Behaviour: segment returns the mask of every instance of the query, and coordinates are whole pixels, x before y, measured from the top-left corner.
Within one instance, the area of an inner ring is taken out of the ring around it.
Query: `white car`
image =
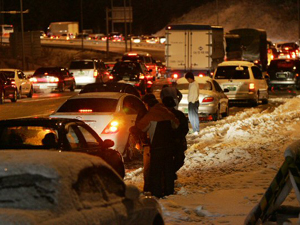
[[[223,90],[226,89],[230,90],[226,94],[228,97],[230,102],[236,102],[249,103],[256,107],[260,100],[263,104],[267,104],[269,96],[268,91],[268,86],[267,82],[260,69],[253,63],[245,61],[228,61],[219,63],[215,71],[213,78],[219,83]]]
[[[110,225],[114,224],[123,225],[139,224],[148,225],[163,225],[164,223],[159,204],[157,200],[151,196],[141,196],[137,187],[132,185],[126,185],[115,171],[101,158],[83,153],[36,150],[2,150],[0,153],[0,178],[1,182],[0,191],[0,224],[52,225],[86,225],[90,224],[99,225]]]
[[[30,98],[31,98],[33,94],[33,85],[31,81],[25,76],[22,70],[16,69],[0,69],[0,73],[4,74],[5,77],[9,79],[13,82],[15,82],[15,86],[17,87],[17,94],[18,98],[21,98],[23,94],[24,95],[25,95]]]
[[[228,99],[223,90],[216,81],[209,77],[201,77],[195,76],[195,80],[199,85],[199,105],[198,112],[200,120],[213,120],[215,121],[220,119],[229,115],[229,110]],[[177,88],[182,94],[182,98],[177,108],[186,114],[188,113],[188,91],[189,83],[184,77],[177,80]],[[227,91],[229,90],[224,90]]]
[[[93,128],[96,132],[103,140],[110,139],[115,142],[114,148],[120,152],[122,156],[130,159],[138,152],[140,144],[139,140],[135,140],[133,136],[129,133],[129,128],[135,125],[137,115],[141,110],[146,111],[145,106],[141,99],[131,94],[114,92],[94,92],[90,93],[84,93],[70,98],[57,109],[50,117],[69,118],[75,118],[83,121]]]

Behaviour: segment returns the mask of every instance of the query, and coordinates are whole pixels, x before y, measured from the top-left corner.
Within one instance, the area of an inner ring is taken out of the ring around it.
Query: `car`
[[[9,79],[1,73],[0,74],[0,104],[3,104],[6,98],[11,100],[11,102],[16,102],[17,100],[17,88],[15,85],[14,81],[13,81]]]
[[[48,151],[48,150],[60,152],[68,151],[69,152],[81,152],[101,157],[103,159],[117,171],[119,175],[123,178],[125,174],[123,159],[119,152],[111,148],[113,144],[112,140],[102,140],[93,129],[82,121],[77,119],[47,118],[22,118],[18,119],[0,120],[0,152],[3,150],[42,150]]]
[[[109,76],[110,74],[107,68],[107,67],[103,61],[99,59],[76,59],[72,60],[69,67],[70,73],[72,73],[75,79],[77,89],[78,88],[80,88],[85,85],[91,83],[102,82],[106,82],[109,80]]]
[[[153,76],[155,80],[155,78],[157,73],[157,67],[156,62],[153,58],[152,55],[147,52],[137,51],[132,51],[130,52],[125,52],[122,58],[123,61],[127,60],[134,61],[140,61],[145,64],[145,65],[149,71],[151,70],[151,72],[150,72]]]
[[[159,43],[159,38],[154,36],[148,36],[145,41],[147,42],[145,43],[151,44],[155,44]]]
[[[257,106],[260,100],[263,104],[267,104],[269,99],[268,86],[267,82],[264,76],[258,66],[251,62],[243,61],[228,61],[219,63],[214,73],[213,77],[220,85],[223,90],[227,89],[230,91],[226,93],[230,103],[247,103],[253,106]]]
[[[140,191],[136,186],[129,184],[127,186],[114,170],[101,158],[83,153],[50,151],[32,150],[2,150],[0,153],[0,178],[1,182],[0,193],[0,205],[1,209],[0,218],[0,224],[16,224],[37,225],[61,224],[84,225],[84,224],[107,225],[115,224],[122,225],[138,224],[149,225],[164,225],[164,222],[160,205],[155,197],[141,195]]]
[[[197,82],[199,86],[199,105],[198,112],[200,120],[211,120],[216,121],[220,119],[229,115],[229,103],[228,98],[224,92],[229,90],[223,90],[217,82],[211,78],[207,76],[200,77],[195,75],[195,82]],[[178,109],[188,115],[188,90],[189,84],[187,80],[183,77],[177,80],[177,88],[182,94],[182,98],[178,106]]]
[[[299,49],[299,45],[294,42],[279,42],[281,43],[276,43],[276,46],[278,54],[277,58],[288,58],[286,59],[293,58],[299,58],[300,54],[299,56],[300,51]]]
[[[299,78],[300,70],[300,62],[299,58],[295,59],[276,59],[272,60],[267,70],[267,73],[269,77],[269,89],[273,90],[274,89],[283,87],[287,88],[300,89],[300,76]]]
[[[141,93],[143,95],[147,92],[152,92],[153,77],[147,69],[144,63],[138,61],[134,61],[126,60],[124,61],[120,61],[116,63],[115,64],[111,72],[112,77],[112,81],[119,82],[127,83],[135,86]]]
[[[91,40],[92,39],[88,33],[80,33],[76,35],[76,39],[80,39]]]
[[[140,153],[142,143],[134,137],[129,131],[130,127],[134,126],[137,116],[141,112],[145,112],[146,108],[141,99],[133,95],[125,93],[109,92],[93,92],[91,93],[84,93],[70,98],[59,107],[50,117],[63,118],[78,118],[91,126],[102,139],[109,139],[113,140],[115,144],[114,148],[121,153],[124,158],[131,160]]]
[[[132,36],[131,39],[132,42],[135,43],[141,43],[141,37],[139,36]]]
[[[17,95],[19,99],[20,99],[22,95],[26,95],[27,97],[31,98],[33,94],[33,86],[31,81],[27,78],[22,70],[16,69],[0,69],[0,73],[4,75],[7,78],[14,82],[16,87],[17,87]]]
[[[47,90],[54,91],[56,90],[64,93],[65,89],[69,89],[74,92],[76,85],[74,77],[70,73],[67,68],[63,67],[39,67],[30,78],[30,80],[33,84],[33,85],[34,92],[47,91]]]
[[[124,38],[122,34],[118,32],[111,32],[111,34],[110,32],[108,36],[109,40],[110,40],[114,42],[120,42],[124,40]]]
[[[141,97],[139,92],[135,87],[130,84],[114,82],[110,82],[106,83],[94,83],[85,85],[79,93],[79,94],[93,92],[116,92],[132,94],[140,98]]]

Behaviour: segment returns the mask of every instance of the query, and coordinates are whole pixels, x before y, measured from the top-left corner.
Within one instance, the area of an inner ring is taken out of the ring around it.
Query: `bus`
[[[13,25],[0,25],[1,29],[0,31],[0,35],[3,37],[9,37],[11,32],[12,34],[14,31]]]

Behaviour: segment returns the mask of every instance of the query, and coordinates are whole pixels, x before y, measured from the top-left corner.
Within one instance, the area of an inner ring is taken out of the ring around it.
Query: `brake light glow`
[[[145,77],[142,73],[139,77],[140,81],[141,80],[145,79]]]
[[[137,56],[137,53],[129,53],[128,56]]]
[[[177,75],[176,73],[172,75],[173,79],[177,79],[178,77],[178,73]]]
[[[13,85],[17,84],[15,82],[15,80],[11,80],[11,84]]]
[[[91,109],[79,109],[79,112],[82,113],[91,113],[94,111]]]
[[[295,76],[295,77],[299,77],[299,76],[298,72]]]
[[[197,75],[199,76],[197,77],[204,77],[205,75],[201,73]]]
[[[93,75],[95,77],[99,76],[98,75],[98,73],[95,69]]]
[[[102,132],[102,134],[113,134],[118,132],[119,130],[119,125],[118,121],[113,121],[109,123]]]
[[[153,77],[151,75],[147,75],[146,77],[147,79],[151,79]]]
[[[152,81],[147,81],[147,85],[148,84],[152,85],[153,84]]]
[[[249,91],[254,91],[255,89],[255,84],[254,83],[250,83],[249,86]]]
[[[30,80],[30,82],[36,83],[37,82],[37,78],[36,77],[32,77],[28,80]]]
[[[205,97],[202,101],[202,103],[209,102],[213,102],[214,101],[214,97]]]
[[[109,75],[109,80],[113,80],[114,79],[113,75]]]
[[[59,82],[59,78],[55,77],[48,77],[48,81],[51,83],[55,83]]]

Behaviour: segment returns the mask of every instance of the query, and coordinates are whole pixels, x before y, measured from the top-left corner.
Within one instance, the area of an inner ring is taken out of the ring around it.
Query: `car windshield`
[[[94,65],[93,61],[72,61],[70,65],[70,68],[68,69],[94,69]]]
[[[58,132],[52,128],[39,126],[28,126],[25,125],[21,126],[2,127],[0,130],[0,149],[48,149],[57,148]]]
[[[39,75],[47,73],[50,74],[57,74],[61,71],[57,68],[40,68],[38,69],[37,69],[33,75]]]
[[[116,63],[114,67],[113,68],[112,73],[128,73],[137,74],[142,73],[141,68],[138,64],[130,62],[127,63],[123,62],[121,63]]]
[[[248,70],[248,67],[240,66],[221,66],[219,67],[218,67],[215,75],[215,79],[248,79],[250,78]]]
[[[278,60],[274,61],[271,61],[270,65],[268,69],[268,71],[278,71],[282,70],[287,71],[292,71],[296,70],[296,66],[297,66],[295,61],[291,60]]]
[[[65,102],[58,110],[57,112],[81,112],[79,113],[95,112],[99,113],[100,112],[115,112],[118,101],[117,99],[97,98],[82,98],[78,99],[70,99]]]
[[[49,209],[57,206],[57,193],[55,185],[56,181],[44,176],[36,174],[21,174],[19,175],[13,175],[0,177],[0,208],[30,209],[35,209],[40,210],[45,209]]]
[[[15,78],[15,72],[11,71],[1,71],[0,74],[2,74],[7,78]]]

